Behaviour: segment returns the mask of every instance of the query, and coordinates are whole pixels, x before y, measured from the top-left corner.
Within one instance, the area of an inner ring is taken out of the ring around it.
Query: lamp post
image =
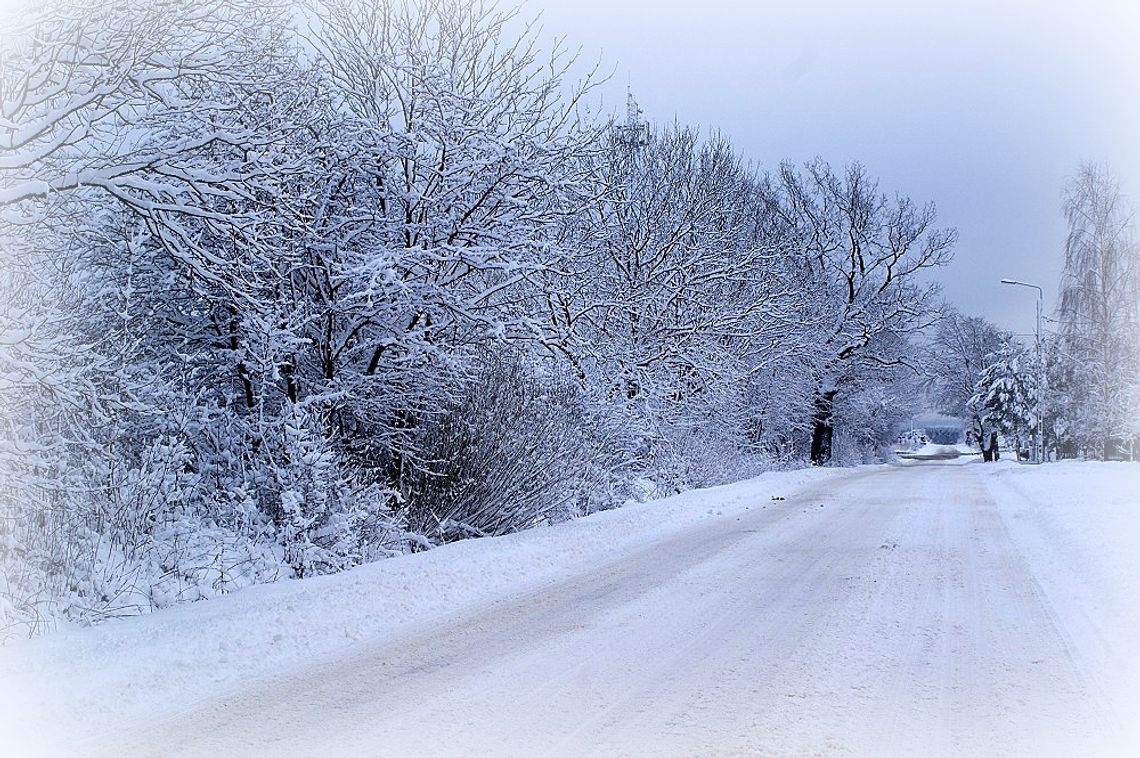
[[[1036,443],[1033,450],[1033,455],[1037,464],[1044,461],[1044,443],[1041,424],[1041,396],[1044,390],[1044,367],[1042,358],[1041,327],[1043,296],[1043,289],[1037,285],[1009,279],[1001,279],[1002,284],[1027,287],[1037,290],[1035,337],[1038,368],[1038,385],[1035,400],[1035,425]]]

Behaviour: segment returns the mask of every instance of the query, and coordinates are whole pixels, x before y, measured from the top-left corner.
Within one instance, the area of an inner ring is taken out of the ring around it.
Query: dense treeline
[[[617,120],[594,117],[586,106],[597,78],[573,79],[574,59],[547,51],[511,14],[457,0],[326,0],[281,6],[237,0],[115,1],[103,4],[56,3],[37,9],[8,32],[0,55],[0,209],[5,257],[0,327],[1,620],[8,633],[33,631],[53,619],[95,620],[219,593],[247,583],[326,572],[463,537],[499,534],[608,507],[634,494],[718,483],[780,464],[857,460],[874,452],[915,400],[917,360],[907,335],[933,322],[935,289],[915,276],[948,260],[955,234],[934,227],[934,209],[885,195],[859,165],[838,172],[822,161],[758,172],[724,138],[677,124],[645,125],[634,108]]]

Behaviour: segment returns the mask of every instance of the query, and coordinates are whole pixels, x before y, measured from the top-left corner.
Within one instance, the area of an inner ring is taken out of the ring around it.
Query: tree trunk
[[[414,411],[397,409],[390,424],[391,429],[395,431],[394,438],[391,442],[386,465],[387,482],[390,486],[399,491],[403,491],[404,479],[409,461],[406,453],[407,441],[403,433],[416,428],[418,420]]]
[[[811,462],[814,466],[824,465],[830,461],[832,452],[833,426],[833,403],[836,392],[832,390],[818,395],[815,401],[814,413],[812,421]]]

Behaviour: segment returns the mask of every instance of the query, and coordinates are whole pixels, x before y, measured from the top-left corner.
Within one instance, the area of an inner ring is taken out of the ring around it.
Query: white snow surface
[[[963,444],[949,445],[927,443],[912,451],[904,450],[895,452],[900,459],[925,460],[955,460],[965,456],[978,455],[978,450],[972,446]]]
[[[502,538],[471,540],[329,576],[250,588],[233,595],[88,629],[74,628],[0,648],[0,752],[11,755],[570,756],[934,755],[1115,756],[1140,752],[1140,464],[983,464],[977,460],[773,473],[742,483],[688,493]]]

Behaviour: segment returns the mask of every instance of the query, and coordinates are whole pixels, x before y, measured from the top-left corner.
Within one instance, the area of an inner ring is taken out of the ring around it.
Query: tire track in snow
[[[797,516],[813,513],[797,523],[795,532],[755,534],[698,571],[677,579],[689,585],[663,587],[658,596],[646,601],[668,603],[670,598],[700,596],[719,609],[715,614],[699,613],[700,618],[713,617],[697,630],[683,625],[677,634],[689,634],[688,643],[669,650],[665,666],[658,665],[657,675],[638,684],[642,711],[618,726],[612,717],[589,721],[560,740],[546,755],[580,755],[583,739],[607,722],[618,728],[612,736],[594,734],[598,754],[662,754],[684,754],[687,732],[703,731],[705,742],[690,739],[692,755],[701,755],[717,729],[732,728],[739,718],[717,718],[726,698],[739,702],[738,688],[756,690],[747,683],[763,683],[763,673],[748,673],[749,652],[777,646],[796,646],[809,637],[808,629],[819,622],[805,602],[835,569],[838,554],[817,549],[821,541],[834,541],[841,533],[849,531],[860,516],[850,513],[824,517],[814,515],[821,498],[796,499]],[[664,746],[638,743],[638,734],[672,736]],[[788,555],[777,568],[756,557],[778,552]],[[738,644],[725,646],[725,640],[736,640]],[[630,752],[630,744],[637,744],[637,752]],[[733,569],[726,578],[725,565]]]

